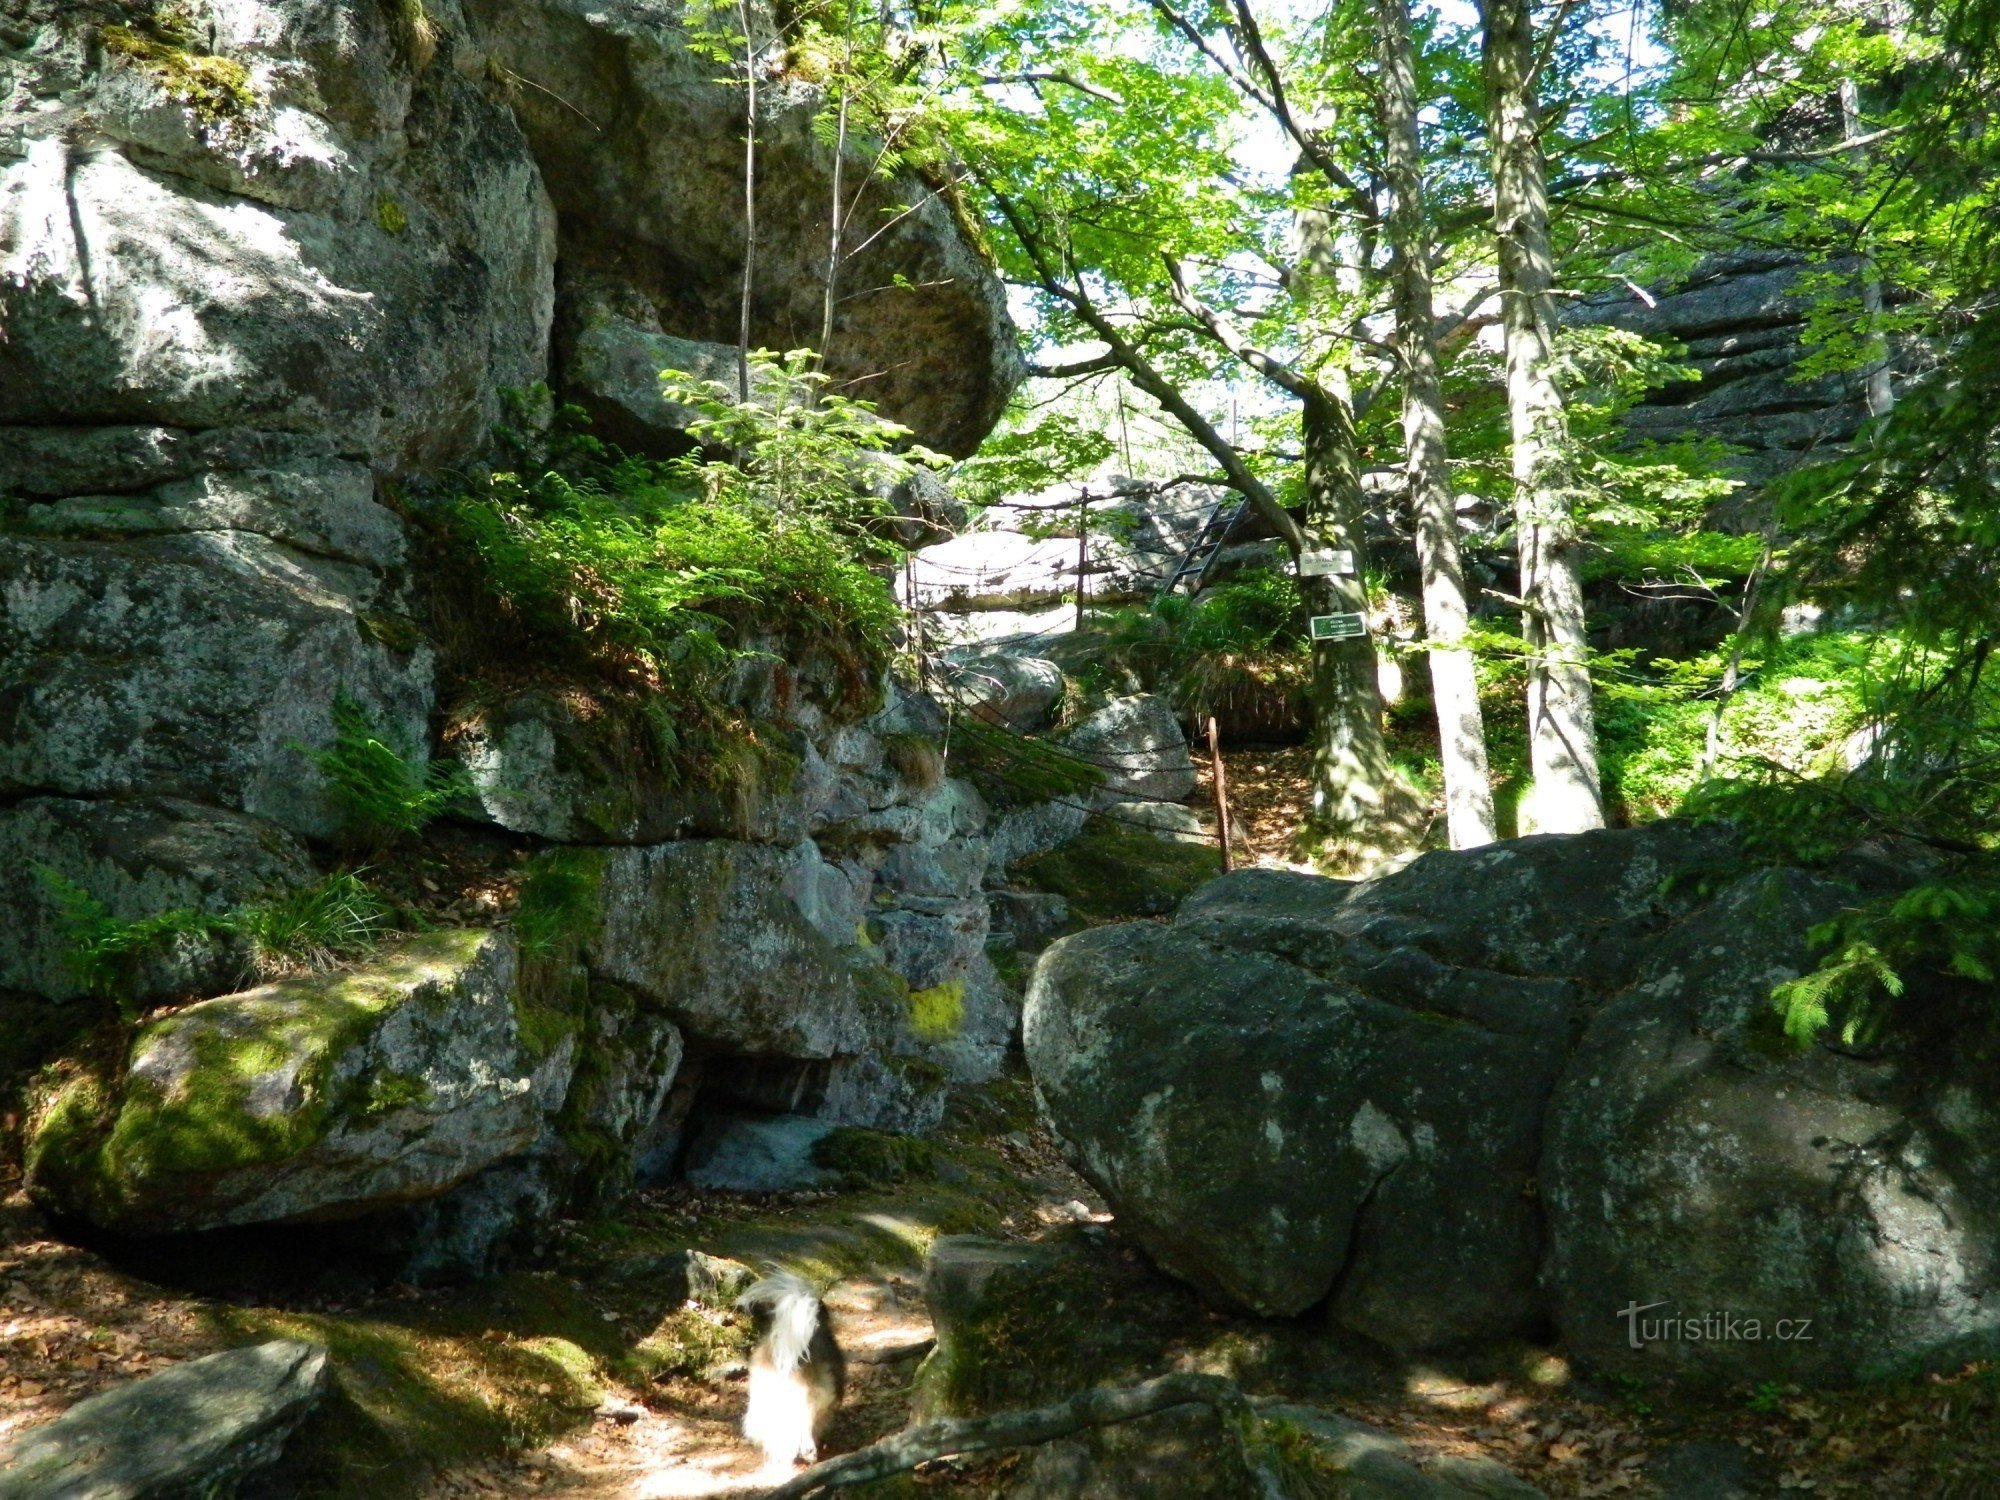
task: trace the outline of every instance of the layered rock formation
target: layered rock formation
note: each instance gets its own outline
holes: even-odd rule
[[[1788,1044],[1770,1007],[1771,986],[1809,966],[1805,932],[1843,906],[1910,882],[1908,870],[1865,853],[1820,871],[1751,869],[1724,832],[1663,825],[1427,855],[1403,871],[1361,886],[1268,870],[1224,876],[1184,903],[1173,924],[1105,927],[1062,940],[1037,965],[1024,1020],[1028,1059],[1050,1120],[1131,1233],[1161,1265],[1227,1305],[1292,1316],[1324,1304],[1336,1325],[1405,1351],[1533,1331],[1549,1322],[1600,1369],[1716,1380],[1842,1380],[1975,1357],[2000,1345],[1999,1098],[1972,996],[1917,974],[1895,1039],[1874,1050]]]
[[[1811,351],[1805,326],[1813,304],[1807,282],[1828,276],[1859,275],[1860,262],[1811,267],[1783,249],[1710,256],[1679,282],[1643,294],[1623,287],[1584,299],[1565,313],[1566,322],[1619,328],[1683,348],[1696,378],[1657,389],[1622,417],[1623,430],[1631,441],[1713,441],[1736,449],[1727,466],[1754,490],[1810,459],[1824,459],[1854,435],[1868,415],[1863,372],[1808,375],[1800,367]]]
[[[657,391],[661,367],[721,373],[742,254],[739,93],[691,50],[676,6],[276,0],[72,4],[22,0],[0,26],[0,859],[0,992],[42,1003],[72,998],[75,903],[128,923],[178,908],[214,916],[313,882],[343,821],[320,762],[343,704],[413,763],[435,752],[439,665],[409,519],[427,476],[482,456],[507,389],[548,382],[597,410],[611,435],[660,449],[686,443]],[[234,993],[248,956],[223,933],[194,934],[131,974],[129,1002],[222,996],[141,1027],[121,1053],[84,1062],[43,1105],[34,1177],[45,1202],[111,1227],[146,1234],[246,1223],[393,1216],[415,1274],[479,1265],[523,1227],[676,1162],[686,1120],[707,1105],[800,1110],[843,1122],[921,1128],[935,1120],[948,1081],[990,1073],[1013,1028],[1013,1004],[985,959],[985,805],[918,747],[943,721],[928,700],[897,701],[873,720],[796,661],[797,697],[746,679],[739,706],[765,726],[775,767],[750,798],[664,778],[638,724],[580,714],[560,691],[496,693],[454,728],[473,794],[456,815],[561,861],[585,857],[591,927],[525,953],[505,932],[445,933],[339,978]],[[866,187],[829,369],[930,445],[966,452],[991,425],[1021,369],[1001,290],[944,197],[907,174]],[[832,160],[808,128],[823,101],[770,50],[763,95],[757,341],[786,348],[817,336]],[[878,143],[856,140],[847,181],[862,184]]]

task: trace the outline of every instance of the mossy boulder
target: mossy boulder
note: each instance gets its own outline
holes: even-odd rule
[[[532,1141],[562,1102],[573,1068],[574,1043],[567,1038],[540,1055],[523,1045],[517,1002],[518,967],[512,940],[504,934],[470,930],[425,934],[357,970],[290,980],[185,1008],[141,1026],[124,1053],[64,1069],[38,1101],[26,1151],[29,1188],[45,1206],[121,1233],[156,1234],[247,1224],[353,1217],[438,1194]]]
[[[1155,831],[1107,817],[1092,817],[1080,835],[1061,846],[1022,862],[1012,870],[1017,884],[1065,897],[1073,914],[1096,922],[1167,914],[1199,886],[1221,873],[1219,851],[1211,846],[1182,843],[1160,837]]]

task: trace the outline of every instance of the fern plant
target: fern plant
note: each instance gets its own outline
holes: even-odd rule
[[[470,789],[466,772],[456,762],[437,760],[425,762],[408,759],[383,739],[362,706],[343,693],[333,703],[334,741],[329,748],[307,752],[328,781],[330,795],[341,814],[347,839],[359,845],[380,849],[418,833]]]

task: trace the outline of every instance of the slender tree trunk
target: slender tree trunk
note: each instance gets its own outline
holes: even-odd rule
[[[1311,685],[1313,765],[1310,831],[1319,836],[1337,838],[1371,851],[1403,844],[1414,810],[1412,797],[1387,752],[1374,640],[1364,633],[1354,638],[1313,640]],[[1303,413],[1306,502],[1303,529],[1308,549],[1340,548],[1353,554],[1354,572],[1300,580],[1310,615],[1366,615],[1364,507],[1351,413],[1340,392],[1326,391],[1306,396]]]
[[[1407,0],[1377,0],[1379,100],[1391,208],[1388,225],[1394,259],[1397,336],[1402,368],[1406,474],[1413,514],[1451,847],[1466,848],[1489,843],[1497,836],[1473,654],[1464,645],[1469,619],[1452,489],[1434,327],[1430,232],[1426,217],[1417,121],[1418,101]]]
[[[1535,53],[1530,0],[1483,0],[1485,89],[1492,165],[1525,642],[1528,655],[1527,704],[1532,785],[1521,807],[1520,832],[1574,832],[1604,826],[1580,568],[1580,538],[1574,514],[1564,406],[1553,376],[1554,302],[1545,171],[1535,94]]]
[[[825,280],[821,336],[814,367],[824,371],[834,331],[838,281],[845,227],[843,195],[844,161],[847,143],[852,81],[855,4],[850,0],[847,10],[843,61],[832,172],[830,240]]]
[[[1880,418],[1889,414],[1894,405],[1888,345],[1883,333],[1883,289],[1878,267],[1864,244],[1860,271],[1862,312],[1869,332],[1870,360],[1865,369],[1865,394],[1869,415]],[[1864,133],[1860,117],[1858,86],[1851,78],[1842,80],[1839,90],[1843,139],[1853,141]],[[1865,168],[1867,163],[1866,146],[1856,146],[1853,153],[1858,168]]]
[[[750,366],[752,305],[757,238],[756,215],[757,45],[754,38],[748,0],[738,0],[739,17],[744,33],[746,53],[746,122],[744,168],[743,176],[745,224],[738,350],[739,400],[748,404],[751,393]]]

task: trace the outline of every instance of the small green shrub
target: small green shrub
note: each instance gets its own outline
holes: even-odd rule
[[[186,909],[176,909],[131,921],[114,918],[104,904],[80,886],[45,865],[36,870],[38,880],[56,905],[58,920],[67,935],[66,962],[77,983],[89,993],[114,1000],[127,1021],[138,1017],[134,992],[145,968],[183,949],[231,938],[235,930],[227,917]]]
[[[1894,1003],[1905,995],[1907,973],[1919,968],[1982,985],[1992,985],[2000,973],[2000,875],[1990,857],[1948,876],[1846,911],[1812,929],[1808,939],[1826,954],[1816,970],[1774,987],[1772,999],[1788,1036],[1801,1045],[1808,1045],[1836,1026],[1843,1045],[1869,1044],[1879,1036]]]
[[[1306,631],[1307,611],[1296,579],[1287,573],[1253,568],[1207,590],[1194,601],[1171,595],[1159,601],[1159,611],[1173,629],[1168,669],[1173,701],[1183,717],[1199,723],[1210,716],[1277,727],[1305,717],[1304,697],[1312,666]]]
[[[329,783],[329,794],[341,814],[346,838],[360,846],[380,849],[415,835],[470,789],[464,768],[452,761],[421,762],[406,757],[383,739],[360,704],[342,694],[333,705],[334,743],[326,749],[307,752]]]
[[[797,399],[776,414],[722,400],[720,389],[676,387],[669,394],[698,411],[695,431],[735,453],[727,462],[698,453],[664,464],[627,455],[589,436],[585,415],[569,407],[550,412],[545,391],[512,398],[516,425],[502,431],[512,467],[471,478],[442,505],[437,529],[442,561],[465,567],[493,627],[469,631],[468,670],[488,671],[496,654],[563,671],[641,700],[666,765],[713,784],[724,783],[752,735],[730,695],[744,658],[775,651],[807,676],[828,665],[838,707],[872,704],[899,615],[889,587],[867,564],[886,548],[870,529],[882,507],[857,481],[862,455],[893,468],[872,445],[896,430],[831,397],[809,410]],[[810,385],[780,370],[783,389]]]

